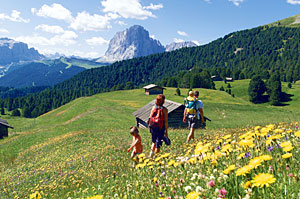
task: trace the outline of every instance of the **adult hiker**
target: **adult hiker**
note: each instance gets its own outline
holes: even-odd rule
[[[205,123],[204,115],[203,110],[203,104],[201,100],[199,98],[199,91],[195,90],[197,91],[194,91],[194,97],[196,100],[196,106],[197,116],[197,120],[200,120],[201,124],[202,128]]]
[[[199,95],[199,91],[195,91],[195,94],[192,90],[191,92],[190,90],[189,95],[186,100],[186,107],[184,111],[183,122],[189,121],[188,122],[188,127],[190,130],[189,134],[186,141],[188,144],[191,139],[194,139],[194,133],[195,129],[197,126],[197,119],[200,119],[201,117],[201,123],[204,124],[203,109],[203,105],[202,101],[198,99]]]
[[[152,137],[152,144],[150,153],[149,157],[153,157],[154,154],[159,153],[160,149],[162,145],[162,141],[164,137],[168,138],[168,109],[163,106],[163,105],[165,101],[165,97],[163,94],[159,94],[156,98],[155,103],[150,114],[148,123]]]

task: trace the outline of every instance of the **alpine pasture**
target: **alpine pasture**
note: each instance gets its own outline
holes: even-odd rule
[[[140,129],[144,151],[137,163],[130,160],[130,155],[127,151],[132,139],[128,128],[136,124],[133,112],[150,102],[156,96],[146,96],[143,89],[119,91],[99,94],[89,97],[79,98],[59,108],[34,119],[29,119],[7,116],[3,118],[16,128],[10,131],[10,136],[0,141],[0,198],[198,198],[300,198],[299,165],[300,132],[298,128],[300,115],[298,108],[300,103],[300,83],[294,84],[290,89],[283,83],[283,91],[290,95],[290,101],[284,102],[284,106],[275,107],[268,104],[261,104],[255,105],[249,102],[247,92],[249,80],[241,80],[230,83],[235,97],[218,90],[222,86],[226,89],[224,82],[216,82],[217,90],[199,89],[201,98],[204,104],[204,114],[213,121],[208,123],[206,130],[196,130],[196,140],[189,144],[184,143],[188,133],[188,129],[169,129],[169,136],[172,142],[171,146],[163,145],[161,153],[152,159],[146,158],[150,151],[151,139],[150,133],[145,129]],[[167,88],[165,91],[166,99],[182,103],[188,91],[187,89],[181,89],[182,96],[175,95],[177,88]]]

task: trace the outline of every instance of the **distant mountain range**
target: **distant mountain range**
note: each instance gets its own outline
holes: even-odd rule
[[[186,41],[184,42],[174,42],[166,46],[166,50],[167,52],[179,49],[185,47],[194,47],[198,45],[191,41]]]
[[[104,56],[99,58],[97,61],[100,62],[108,62],[112,63],[112,62],[124,60],[138,57],[147,56],[151,54],[161,53],[178,49],[183,47],[187,47],[198,46],[193,42],[187,42],[173,43],[164,47],[159,41],[154,39],[150,37],[149,32],[139,25],[135,25],[121,32],[116,33],[114,37],[110,40],[108,48]]]
[[[56,84],[72,77],[78,73],[91,68],[104,66],[100,63],[82,59],[61,57],[61,58],[53,60],[43,60],[39,61],[25,62],[13,64],[8,65],[5,69],[5,74],[0,80],[0,86],[7,87],[19,88],[37,86],[52,86]]]
[[[41,60],[41,59],[45,58],[43,55],[39,54],[39,52],[33,48],[28,48],[28,45],[24,43],[15,41],[11,39],[5,38],[0,38],[0,66],[18,62],[23,61]]]

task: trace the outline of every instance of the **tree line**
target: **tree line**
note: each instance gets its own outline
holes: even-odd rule
[[[214,86],[209,77],[211,74],[222,78],[231,77],[236,80],[239,79],[250,79],[256,75],[260,75],[262,78],[269,79],[271,74],[278,72],[278,78],[282,81],[293,82],[299,80],[300,60],[299,52],[300,50],[300,28],[295,28],[273,27],[264,26],[257,28],[231,33],[208,44],[196,47],[179,49],[179,50],[116,62],[108,66],[86,70],[65,81],[43,91],[38,94],[30,94],[27,96],[15,98],[9,98],[0,100],[0,105],[11,110],[19,108],[23,110],[23,115],[27,117],[35,117],[69,102],[79,97],[92,95],[97,93],[115,90],[138,88],[151,83],[160,84],[164,86],[185,87],[200,87],[203,85],[208,88],[213,88]],[[197,75],[190,71],[197,71]]]

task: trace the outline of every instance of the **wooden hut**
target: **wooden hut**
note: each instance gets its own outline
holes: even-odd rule
[[[7,137],[8,135],[8,128],[12,128],[14,127],[9,126],[6,120],[2,119],[0,119],[0,139],[4,138],[2,137]]]
[[[214,81],[223,81],[223,79],[218,76],[214,76],[216,75],[212,76],[211,75],[211,80]]]
[[[225,80],[227,82],[233,82],[233,78],[229,77],[226,77]]]
[[[168,100],[165,100],[164,107],[168,108],[168,126],[172,128],[182,128],[187,127],[187,123],[183,123],[183,115],[185,107],[185,106],[179,103]],[[146,128],[148,128],[148,122],[149,116],[153,107],[155,103],[155,99],[148,104],[141,108],[132,114],[136,117],[137,127]]]
[[[159,94],[163,94],[163,89],[165,89],[165,88],[158,86],[154,84],[149,84],[151,85],[148,85],[142,88],[146,89],[145,90],[145,94],[148,95]]]

